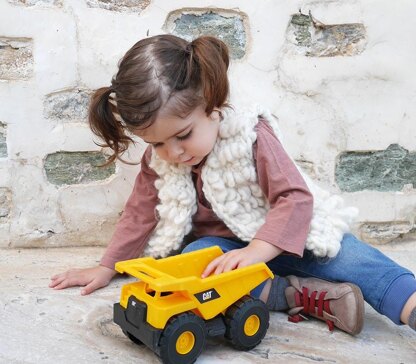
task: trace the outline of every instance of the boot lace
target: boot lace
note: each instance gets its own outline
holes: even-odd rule
[[[303,307],[300,312],[306,314],[313,314],[323,319],[327,324],[330,331],[334,331],[334,322],[323,318],[323,313],[324,311],[332,315],[329,305],[329,299],[325,300],[325,297],[328,291],[319,292],[319,297],[317,291],[313,291],[309,296],[309,291],[307,287],[302,287],[302,293],[297,291],[295,294],[295,299],[296,307]],[[287,319],[291,322],[297,323],[306,319],[308,319],[299,313],[288,317],[290,318]]]

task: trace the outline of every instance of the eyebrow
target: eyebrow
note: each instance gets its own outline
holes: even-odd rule
[[[185,127],[179,131],[172,135],[167,138],[168,139],[169,139],[181,133],[187,129],[188,127],[192,125],[192,123],[189,124]],[[161,143],[163,142],[150,141],[146,141],[146,140],[142,138],[143,141],[148,144],[156,144]]]

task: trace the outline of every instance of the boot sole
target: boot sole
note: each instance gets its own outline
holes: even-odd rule
[[[360,333],[362,331],[364,323],[364,300],[363,295],[359,287],[351,283],[343,283],[348,286],[352,289],[357,305],[358,317],[359,319],[355,328],[351,331],[346,331],[348,332],[352,335],[356,335]],[[342,329],[345,331],[344,327]]]

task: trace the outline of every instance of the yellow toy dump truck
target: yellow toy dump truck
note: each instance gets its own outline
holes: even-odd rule
[[[162,259],[156,259],[148,257],[118,262],[115,267],[118,272],[127,273],[137,278],[138,281],[122,286],[120,302],[114,305],[114,321],[132,341],[138,344],[144,344],[161,357],[163,364],[182,364],[193,363],[201,353],[207,336],[215,336],[224,335],[236,349],[247,350],[255,347],[265,337],[269,324],[269,313],[265,303],[248,295],[250,291],[265,280],[274,276],[264,262],[203,278],[201,275],[208,263],[223,253],[218,246],[204,249]]]

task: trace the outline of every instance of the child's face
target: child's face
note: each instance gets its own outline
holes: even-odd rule
[[[204,107],[200,106],[195,109],[185,118],[166,114],[161,111],[158,117],[152,125],[142,130],[138,130],[133,133],[146,142],[153,145],[159,157],[164,160],[170,163],[192,165],[197,165],[210,153],[214,146],[217,138],[219,129],[220,115],[218,111],[214,111],[210,116],[205,115]]]

